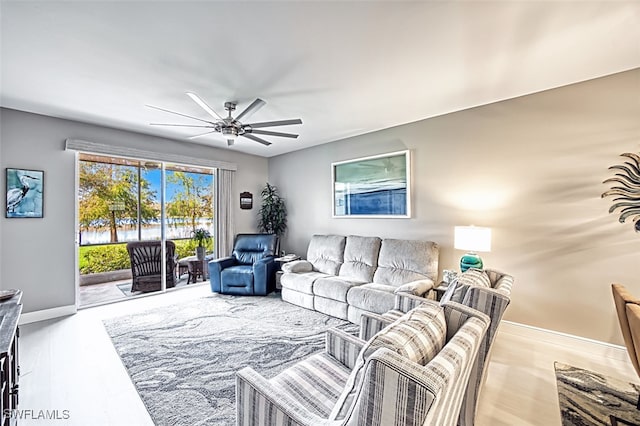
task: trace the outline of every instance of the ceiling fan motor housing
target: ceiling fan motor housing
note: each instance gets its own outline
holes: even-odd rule
[[[221,128],[221,132],[225,138],[230,139],[232,139],[239,135],[238,128],[232,125],[228,125]]]

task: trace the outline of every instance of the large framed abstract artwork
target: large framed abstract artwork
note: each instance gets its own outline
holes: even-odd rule
[[[405,150],[391,153],[350,160],[332,163],[333,205],[333,217],[337,218],[346,217],[388,218],[410,218],[411,212],[410,150]]]
[[[43,195],[44,171],[10,168],[6,168],[6,218],[43,218]]]

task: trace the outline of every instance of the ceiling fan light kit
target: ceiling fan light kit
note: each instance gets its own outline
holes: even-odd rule
[[[238,137],[244,137],[267,146],[272,144],[261,137],[255,136],[256,134],[270,136],[293,138],[298,138],[297,134],[270,131],[268,130],[254,130],[258,128],[302,124],[302,119],[295,119],[253,123],[243,124],[240,120],[245,119],[263,107],[266,103],[264,100],[257,98],[235,118],[232,116],[232,112],[236,110],[237,103],[231,101],[225,102],[224,107],[228,112],[228,116],[223,118],[216,112],[203,100],[199,96],[192,92],[185,93],[210,116],[216,120],[211,121],[162,108],[149,105],[147,107],[203,122],[208,124],[202,124],[194,125],[184,124],[150,123],[150,125],[181,127],[206,128],[211,130],[189,137],[189,139],[193,139],[205,136],[214,133],[221,133],[227,141],[228,146],[232,146]]]

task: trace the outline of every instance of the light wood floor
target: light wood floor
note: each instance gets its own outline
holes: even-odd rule
[[[209,286],[205,284],[150,297],[83,310],[73,316],[21,326],[20,357],[22,374],[20,381],[20,410],[69,410],[69,420],[21,420],[19,425],[125,425],[132,426],[153,424],[102,325],[102,319],[148,309],[210,294]],[[620,379],[635,382],[639,381],[625,353],[620,349],[582,342],[567,336],[560,336],[511,324],[503,323],[495,342],[489,371],[482,394],[477,422],[478,426],[560,425],[560,420],[553,365],[556,361],[588,369]]]

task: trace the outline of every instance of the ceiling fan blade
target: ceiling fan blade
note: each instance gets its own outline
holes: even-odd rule
[[[266,103],[265,101],[259,98],[255,99],[250,105],[235,118],[235,120],[240,121],[243,117],[246,118],[254,113],[264,106]]]
[[[146,105],[147,107],[159,110],[165,112],[185,117],[200,121],[214,125],[215,125],[215,123],[195,117],[177,112],[158,107],[150,105]]]
[[[190,92],[186,92],[186,94],[204,110],[210,115],[215,118],[219,120],[223,120],[223,118],[204,102],[199,96],[194,93]]]
[[[212,133],[216,133],[218,131],[216,130],[212,130],[214,131],[210,131],[200,134],[188,137],[188,139],[192,139],[191,140],[202,137],[208,135]]]
[[[253,135],[249,133],[245,133],[241,135],[261,144],[267,146],[271,145],[271,143]]]
[[[263,130],[255,130],[251,129],[250,133],[255,134],[284,137],[291,138],[298,138],[299,135],[295,134],[286,133],[278,132]]]
[[[155,126],[167,126],[182,127],[186,127],[205,128],[212,128],[215,126],[211,125],[198,125],[178,124],[177,124],[157,123],[150,123],[150,125]]]
[[[248,124],[246,125],[254,128],[266,127],[277,126],[289,125],[298,124],[302,124],[302,120],[300,119],[293,119],[289,120],[284,120],[267,122],[263,122]]]

